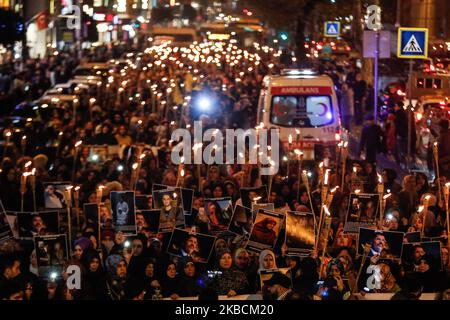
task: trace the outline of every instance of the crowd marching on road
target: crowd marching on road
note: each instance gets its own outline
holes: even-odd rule
[[[307,165],[290,157],[273,176],[259,175],[259,164],[174,164],[171,160],[172,134],[178,127],[194,131],[194,120],[201,122],[204,129],[252,129],[257,125],[258,104],[264,76],[278,74],[289,66],[282,50],[256,43],[246,50],[232,43],[194,43],[188,47],[154,45],[150,41],[140,46],[130,45],[99,47],[79,60],[69,53],[60,52],[41,59],[28,60],[24,65],[6,64],[0,67],[0,104],[11,107],[2,119],[3,143],[0,176],[1,224],[0,243],[0,298],[5,299],[46,300],[107,300],[234,296],[259,293],[263,299],[310,300],[334,300],[355,299],[359,293],[392,293],[394,299],[419,299],[422,293],[435,293],[448,300],[450,273],[448,227],[450,167],[449,121],[441,120],[430,154],[430,175],[410,170],[399,176],[393,165],[406,164],[408,140],[416,148],[416,130],[408,137],[408,118],[401,102],[392,103],[380,119],[373,119],[369,90],[353,60],[342,66],[329,61],[325,64],[314,61],[316,69],[331,77],[338,92],[342,127],[356,143],[350,143],[349,158],[343,156],[348,141],[342,140],[333,156],[318,157]],[[80,271],[80,287],[70,287],[67,267],[76,265]],[[311,214],[311,224],[298,220],[298,228],[291,231],[292,212]],[[311,244],[293,253],[293,243]],[[381,165],[376,158],[381,156],[388,160]],[[49,217],[56,212],[56,223]],[[380,276],[372,282],[371,274]],[[257,204],[267,207],[258,211]]]

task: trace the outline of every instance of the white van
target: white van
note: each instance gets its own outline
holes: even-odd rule
[[[266,76],[263,81],[263,87],[260,94],[258,110],[258,124],[263,123],[265,128],[279,128],[280,141],[285,151],[299,149],[303,152],[305,160],[320,159],[327,151],[333,153],[336,149],[336,145],[341,139],[340,122],[338,101],[332,79],[325,75],[320,75],[309,69],[302,70],[292,69],[282,70],[281,75]],[[288,143],[291,134],[291,144]]]

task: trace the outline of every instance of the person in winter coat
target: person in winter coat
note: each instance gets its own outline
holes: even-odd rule
[[[198,296],[201,291],[202,287],[200,286],[199,277],[194,263],[191,258],[187,258],[179,261],[180,279],[180,297],[194,297]]]
[[[373,163],[376,162],[376,157],[377,153],[381,150],[381,142],[382,134],[381,129],[374,121],[374,116],[371,114],[367,114],[365,120],[366,120],[366,124],[363,129],[361,134],[360,147],[360,153],[365,152],[365,159],[369,162]]]
[[[230,251],[226,250],[227,251],[223,251],[218,255],[216,260],[218,264],[216,268],[217,274],[214,280],[213,287],[218,295],[224,295],[233,296],[247,293],[248,289],[248,282],[246,277],[244,273],[233,266],[233,262],[232,257]]]
[[[106,259],[105,264],[108,274],[108,279],[107,284],[108,290],[108,294],[112,300],[124,300],[125,296],[124,288],[126,283],[127,277],[127,264],[125,258],[117,254],[113,254]]]
[[[386,147],[388,156],[392,159],[397,159],[395,158],[396,152],[396,132],[395,119],[395,115],[391,113],[390,113],[387,118],[386,125],[386,134],[385,132],[386,140]]]
[[[85,288],[82,288],[86,297],[89,299],[100,300],[108,300],[107,289],[107,283],[106,285],[107,278],[106,273],[102,267],[100,257],[97,251],[90,249],[86,249],[83,253],[81,261],[86,271],[84,285],[85,283]]]
[[[354,94],[353,90],[348,84],[344,83],[342,86],[342,91],[341,106],[340,110],[342,115],[343,125],[345,129],[350,130],[351,126],[351,121],[354,116]]]

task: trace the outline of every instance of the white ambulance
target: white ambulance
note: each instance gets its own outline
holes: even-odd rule
[[[322,157],[332,157],[335,152],[337,143],[341,142],[341,131],[338,101],[333,82],[331,78],[325,75],[320,75],[309,69],[285,69],[278,75],[270,75],[265,77],[259,99],[258,112],[258,123],[263,124],[265,128],[279,128],[280,141],[285,151],[293,151],[299,148],[304,154],[304,160],[320,159]]]

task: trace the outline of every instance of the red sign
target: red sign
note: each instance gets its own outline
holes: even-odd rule
[[[297,149],[301,150],[308,149],[314,149],[314,145],[318,144],[323,145],[336,145],[337,141],[315,141],[305,140],[302,140],[298,141],[293,141],[290,145],[288,141],[281,141],[283,148],[287,150],[293,150]]]
[[[274,95],[328,95],[332,94],[332,88],[328,86],[313,86],[315,87],[309,86],[277,86],[271,88],[271,94]]]

